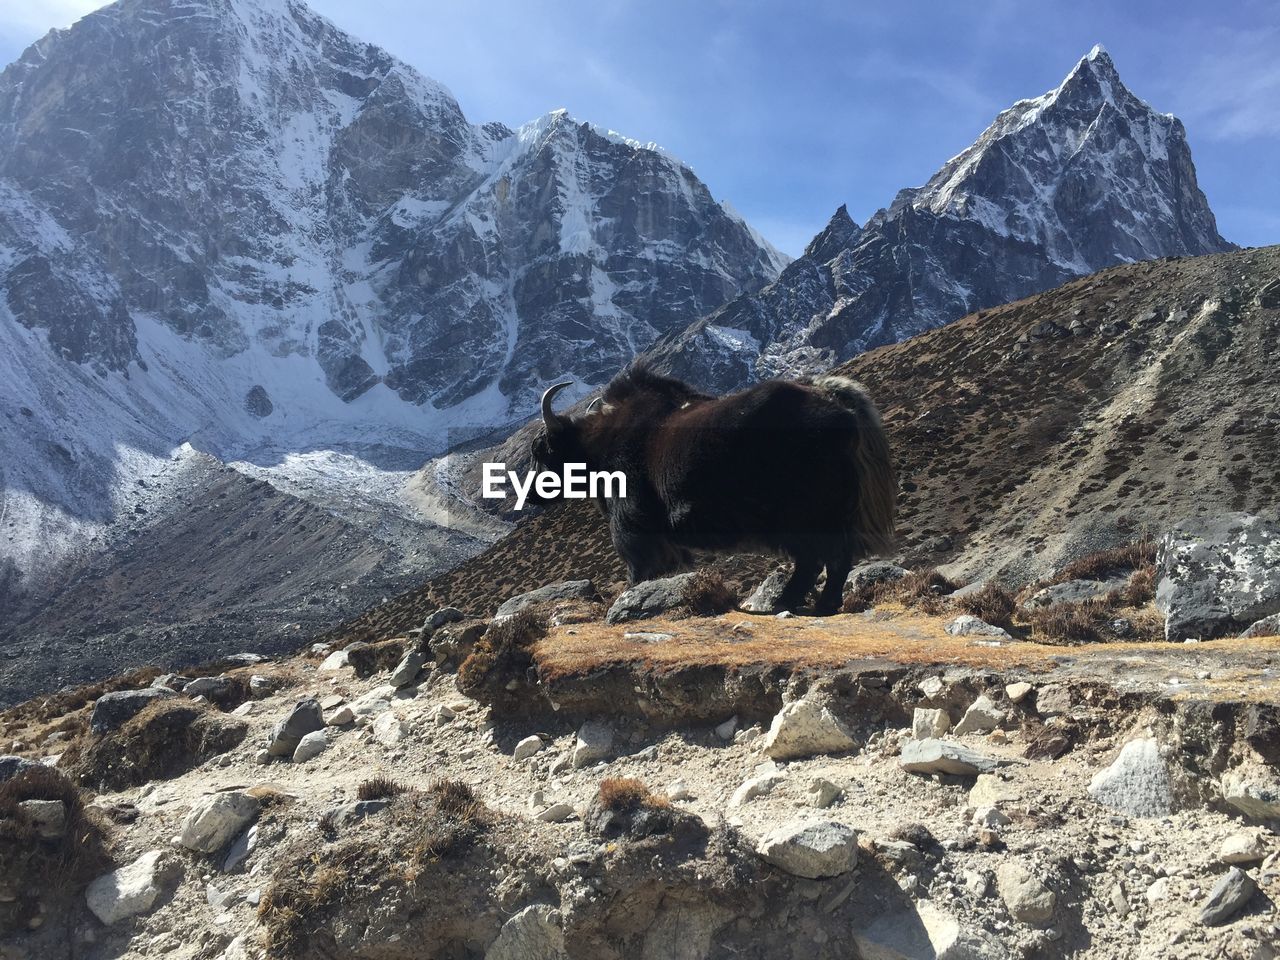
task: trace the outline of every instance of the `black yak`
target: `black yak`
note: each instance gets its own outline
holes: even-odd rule
[[[552,385],[542,397],[543,428],[533,441],[532,458],[544,470],[562,471],[566,463],[584,463],[588,471],[622,471],[627,477],[626,498],[597,499],[632,583],[668,574],[690,563],[689,548],[717,551],[757,550],[785,555],[795,564],[776,609],[795,609],[805,600],[825,566],[827,580],[815,607],[819,615],[839,610],[845,580],[855,560],[893,549],[896,482],[878,412],[861,387],[851,380],[828,376],[802,382],[768,381],[717,399],[642,367],[634,367],[615,378],[581,417],[560,416],[552,410],[552,400],[568,383]]]

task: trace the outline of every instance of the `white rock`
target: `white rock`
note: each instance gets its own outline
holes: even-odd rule
[[[349,655],[345,649],[330,653],[323,662],[319,665],[318,670],[321,672],[335,672],[351,668],[348,661]]]
[[[230,872],[238,867],[257,847],[259,832],[258,824],[255,823],[238,836],[228,851],[222,866],[223,872]]]
[[[543,750],[545,746],[544,742],[538,735],[532,735],[523,739],[517,743],[513,751],[512,756],[513,760],[518,761],[526,759],[535,755]]]
[[[857,838],[854,829],[834,821],[805,822],[801,821],[783,826],[764,837],[756,847],[756,852],[766,861],[793,875],[813,879],[836,876],[852,869],[857,863]]]
[[[1011,702],[1018,703],[1022,701],[1033,689],[1031,684],[1027,682],[1015,682],[1006,685],[1005,690],[1006,695]]]
[[[556,823],[565,821],[575,814],[574,808],[570,804],[563,802],[557,802],[547,807],[535,815],[535,819],[544,822],[551,822]]]
[[[688,800],[691,796],[690,788],[683,779],[678,778],[669,784],[666,793],[669,800],[676,801]]]
[[[927,740],[911,741],[902,746],[899,762],[902,768],[909,772],[925,774],[943,773],[957,775],[972,775],[991,772],[999,766],[998,761],[953,742],[932,738]]]
[[[1035,926],[1044,926],[1052,919],[1056,898],[1052,890],[1048,889],[1040,879],[1018,861],[1005,861],[997,869],[997,888],[1010,914],[1015,920]]]
[[[871,918],[869,925],[854,936],[861,955],[866,960],[1008,960],[1014,956],[1010,948],[976,925],[967,925],[925,900],[896,909],[888,909]]]
[[[566,956],[559,912],[547,905],[540,904],[527,907],[514,915],[503,925],[497,937],[485,953],[485,960],[562,960]]]
[[[604,723],[588,721],[580,727],[572,754],[572,764],[574,768],[580,768],[608,757],[613,741],[613,729]]]
[[[187,848],[205,853],[213,853],[223,848],[257,816],[260,804],[256,798],[242,791],[225,791],[203,797],[194,804],[184,822],[179,835],[179,842]]]
[[[817,777],[810,784],[808,789],[810,805],[823,810],[831,805],[845,793],[838,785],[823,777]]]
[[[61,800],[30,799],[19,802],[19,805],[29,820],[36,828],[41,837],[51,838],[61,836],[65,833],[66,821],[66,808]]]
[[[857,743],[828,707],[816,699],[805,698],[786,704],[774,718],[762,744],[764,754],[776,760],[798,759],[815,755],[846,752],[855,748]]]
[[[971,821],[974,825],[997,828],[1011,824],[1011,819],[993,806],[982,806],[975,809]]]
[[[1165,762],[1160,755],[1158,742],[1153,738],[1139,738],[1126,743],[1113,763],[1093,776],[1088,788],[1089,795],[1105,806],[1136,817],[1150,818],[1168,815],[1173,809],[1173,795]]]
[[[341,705],[325,716],[325,721],[326,725],[335,727],[348,725],[355,721],[355,713],[349,705]]]
[[[921,740],[940,737],[946,734],[951,726],[951,720],[949,714],[944,709],[933,709],[916,707],[913,712],[912,735],[914,739]]]
[[[181,868],[169,859],[165,851],[155,850],[144,854],[132,863],[96,879],[89,884],[86,890],[86,900],[89,908],[101,922],[109,925],[150,910],[172,882],[176,880]]]
[[[768,794],[784,779],[783,774],[776,772],[770,772],[748,779],[734,792],[729,801],[729,807],[734,808],[743,805],[756,797]]]
[[[1152,883],[1147,889],[1145,895],[1148,902],[1152,904],[1162,901],[1168,898],[1170,890],[1170,881],[1168,877],[1160,877]]]
[[[941,694],[945,688],[945,684],[942,678],[937,676],[931,676],[922,681],[918,684],[918,688],[925,697],[929,699],[933,699]]]
[[[983,695],[978,697],[965,713],[955,728],[955,735],[963,735],[971,733],[984,733],[998,728],[1003,720],[1004,714],[989,697]]]
[[[736,715],[718,725],[715,729],[716,735],[722,740],[732,740],[737,728],[738,719]]]
[[[1011,639],[1011,635],[1004,629],[987,623],[979,618],[971,615],[964,614],[957,617],[945,626],[946,633],[953,636],[979,636]]]
[[[1266,858],[1267,851],[1259,836],[1255,834],[1245,833],[1236,833],[1226,838],[1221,845],[1219,852],[1219,861],[1228,864],[1249,864],[1259,862]]]
[[[231,711],[231,715],[238,717],[243,717],[251,715],[255,711],[256,703],[253,701],[246,701]]]
[[[1253,818],[1266,819],[1280,819],[1280,775],[1275,770],[1260,763],[1248,763],[1222,775],[1220,782],[1223,799],[1241,812]]]
[[[985,773],[979,775],[970,789],[968,796],[968,804],[973,807],[995,806],[1000,802],[1010,798],[1013,792],[1010,786],[996,774]]]
[[[392,746],[399,743],[408,733],[408,725],[393,713],[385,712],[378,716],[372,727],[373,736],[378,742],[386,746]]]
[[[1038,715],[1044,718],[1048,718],[1068,714],[1072,707],[1070,688],[1062,684],[1054,683],[1045,685],[1036,691],[1036,697],[1035,708]]]
[[[307,733],[300,741],[293,754],[293,761],[297,763],[304,762],[322,754],[329,745],[324,730]]]

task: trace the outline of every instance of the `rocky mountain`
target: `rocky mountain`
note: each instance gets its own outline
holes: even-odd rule
[[[355,40],[295,0],[120,0],[37,42],[0,75],[0,484],[0,560],[10,580],[44,570],[147,510],[183,444],[345,515],[377,504],[369,531],[424,522],[400,488],[407,471],[464,436],[526,416],[546,381],[563,376],[597,384],[660,335],[775,277],[786,261],[671,155],[556,111],[517,129],[470,122],[447,89],[375,46]]]
[[[758,378],[814,372],[877,346],[897,342],[975,311],[1015,300],[1115,264],[1169,256],[1199,255],[1233,248],[1218,234],[1213,213],[1199,188],[1183,124],[1172,115],[1158,113],[1125,88],[1108,53],[1096,46],[1054,90],[1005,109],[971,146],[949,161],[922,187],[907,189],[860,227],[842,205],[826,227],[772,285],[741,296],[658,344],[650,354],[659,364],[687,380],[723,391]]]

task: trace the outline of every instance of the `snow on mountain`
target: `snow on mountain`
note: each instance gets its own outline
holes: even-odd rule
[[[777,276],[786,261],[670,154],[555,111],[519,129],[469,122],[448,90],[376,47],[351,38],[295,0],[121,0],[39,40],[0,75],[0,481],[0,556],[25,571],[47,567],[136,507],[138,480],[162,483],[166,465],[182,443],[341,508],[350,499],[373,498],[399,514],[411,512],[400,489],[406,471],[459,438],[526,416],[545,382],[563,376],[597,384],[662,334]]]
[[[924,186],[903,190],[860,228],[842,207],[806,251],[766,288],[743,295],[655,346],[650,356],[675,373],[708,387],[726,390],[761,377],[810,373],[884,343],[896,342],[978,310],[1015,300],[1114,264],[1175,255],[1194,255],[1230,249],[1199,187],[1182,123],[1170,114],[1158,113],[1124,87],[1109,55],[1099,45],[1082,58],[1056,89],[1005,109],[971,146],[950,160]],[[749,335],[726,339],[725,328]]]

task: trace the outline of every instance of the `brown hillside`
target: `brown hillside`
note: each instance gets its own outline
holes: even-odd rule
[[[1160,530],[1187,514],[1245,510],[1274,515],[1280,483],[1280,388],[1275,372],[1280,340],[1280,246],[1189,259],[1171,259],[1117,267],[1018,302],[975,314],[914,339],[866,353],[838,369],[866,384],[881,407],[901,477],[900,526],[903,554],[911,563],[945,564],[960,579],[994,576],[1021,583],[1095,550]],[[484,553],[336,630],[332,636],[368,638],[415,626],[432,607],[447,602],[486,615],[505,597],[557,580],[589,577],[605,590],[624,576],[595,510],[579,504],[534,516]],[[770,564],[760,557],[728,564],[731,579],[750,581]]]

